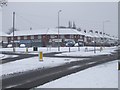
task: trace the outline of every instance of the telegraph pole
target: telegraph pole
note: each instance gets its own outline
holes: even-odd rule
[[[13,48],[13,52],[15,52],[15,46],[14,41],[14,37],[15,25],[15,12],[13,12],[13,46],[12,44]]]

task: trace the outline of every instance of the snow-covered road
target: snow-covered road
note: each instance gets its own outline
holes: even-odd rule
[[[2,74],[1,72],[0,77],[2,75],[11,74],[15,73],[22,72],[30,70],[34,70],[39,68],[43,69],[41,68],[46,68],[58,66],[66,63],[74,61],[82,60],[84,59],[79,59],[75,58],[77,59],[65,58],[60,59],[62,58],[53,58],[45,57],[44,56],[43,61],[39,61],[39,58],[37,57],[31,57],[33,58],[24,59],[17,61],[7,63],[0,65],[2,68]]]

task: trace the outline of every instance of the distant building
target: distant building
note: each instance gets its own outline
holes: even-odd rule
[[[8,41],[7,34],[6,34],[2,32],[0,32],[0,47],[6,47],[8,43]]]
[[[31,47],[35,46],[42,47],[50,46],[54,47],[58,46],[58,41],[61,47],[62,46],[64,47],[67,41],[71,40],[77,42],[75,43],[79,42],[83,43],[86,46],[92,46],[96,44],[96,46],[107,45],[105,46],[115,45],[116,42],[117,44],[118,39],[114,37],[110,37],[110,35],[106,35],[106,34],[103,36],[102,32],[95,31],[95,33],[93,30],[89,31],[85,30],[80,30],[80,31],[76,29],[66,28],[60,27],[59,31],[59,35],[58,34],[58,28],[50,28],[34,30],[35,29],[29,30],[23,30],[15,31],[14,42],[15,47],[19,47],[21,44],[25,44],[26,47]],[[1,38],[1,46],[2,44],[5,48],[8,44],[13,44],[13,34],[11,33],[10,35],[4,34],[2,34],[0,38]],[[59,38],[58,40],[58,35],[59,37]]]
[[[16,46],[19,46],[20,44],[24,44],[29,47],[34,46],[41,46],[45,47],[50,45],[53,46],[58,46],[58,43],[59,41],[61,46],[65,46],[65,42],[67,42],[69,40],[74,40],[76,42],[84,42],[84,34],[83,34],[75,29],[64,28],[60,28],[59,31],[60,40],[59,38],[58,40],[58,28],[55,28],[51,29],[47,29],[31,30],[27,30],[15,31],[15,35],[14,40],[16,44]],[[8,43],[12,43],[13,37],[12,39],[12,34],[8,36]]]

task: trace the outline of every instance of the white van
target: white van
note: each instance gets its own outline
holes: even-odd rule
[[[25,44],[20,44],[20,48],[21,46],[22,48],[26,46]]]

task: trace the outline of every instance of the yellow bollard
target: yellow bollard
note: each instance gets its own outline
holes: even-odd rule
[[[39,52],[39,60],[42,61],[43,61],[43,53],[41,52]]]

